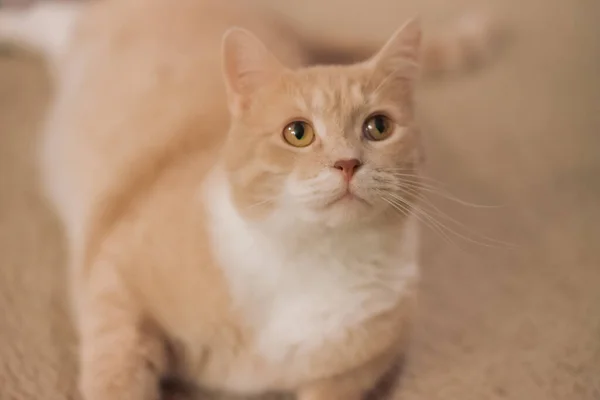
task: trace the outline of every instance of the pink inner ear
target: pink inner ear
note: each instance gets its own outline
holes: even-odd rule
[[[239,96],[250,96],[259,88],[264,85],[271,79],[278,74],[282,67],[276,59],[267,49],[261,41],[248,31],[238,28],[233,28],[226,33],[223,40],[223,60],[225,79],[228,87],[232,94]]]
[[[405,75],[408,78],[413,78],[418,73],[419,53],[422,33],[420,21],[416,18],[409,21],[395,32],[382,48],[375,56],[372,61],[376,68],[381,68],[385,70],[398,70],[398,73]]]

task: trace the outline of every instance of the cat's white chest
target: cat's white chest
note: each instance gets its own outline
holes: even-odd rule
[[[212,228],[215,251],[232,290],[233,301],[242,311],[247,323],[253,331],[253,352],[273,368],[272,379],[286,379],[276,375],[280,372],[292,374],[296,365],[299,371],[304,361],[324,349],[343,341],[345,336],[367,319],[396,306],[418,274],[414,248],[416,244],[415,232],[405,231],[403,236],[392,239],[375,230],[340,233],[340,237],[306,237],[306,241],[267,237],[247,226],[228,202],[221,198],[210,205],[210,211],[215,220]],[[244,372],[231,379],[242,385],[249,380],[258,385],[257,379]],[[390,240],[394,240],[397,246],[390,246]],[[218,196],[214,191],[211,196]]]
[[[231,265],[240,266],[227,272],[239,305],[243,308],[248,319],[255,329],[257,351],[268,360],[277,363],[296,357],[308,356],[322,347],[342,340],[347,331],[372,316],[394,307],[416,274],[416,264],[404,264],[402,259],[378,253],[376,248],[367,246],[377,237],[371,237],[362,242],[348,243],[342,248],[336,246],[337,240],[327,241],[302,249],[277,249],[256,243],[244,252],[229,251]]]

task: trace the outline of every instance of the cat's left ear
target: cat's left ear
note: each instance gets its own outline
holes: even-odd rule
[[[414,17],[397,30],[382,48],[369,62],[372,67],[380,70],[387,75],[392,74],[398,74],[398,76],[407,79],[414,79],[418,77],[420,67],[419,63],[422,32],[420,18]]]
[[[229,98],[229,107],[232,113],[236,114],[247,106],[257,90],[270,82],[281,74],[285,68],[257,37],[245,29],[235,27],[228,30],[223,36],[222,49],[222,61],[223,73]]]

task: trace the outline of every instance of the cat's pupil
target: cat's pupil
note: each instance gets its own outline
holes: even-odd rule
[[[292,129],[292,132],[294,136],[297,140],[302,140],[305,134],[305,130],[303,124],[301,123],[295,123]]]
[[[384,133],[386,129],[385,121],[384,118],[380,117],[375,117],[374,119],[374,123],[375,127],[379,133]]]

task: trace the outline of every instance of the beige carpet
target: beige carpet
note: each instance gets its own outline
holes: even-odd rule
[[[432,229],[425,229],[423,290],[420,319],[398,399],[443,400],[521,399],[526,400],[600,400],[600,120],[600,24],[600,3],[590,0],[573,1],[555,0],[456,1],[426,0],[399,3],[393,0],[303,0],[277,3],[316,34],[326,29],[329,34],[380,40],[402,21],[402,16],[421,9],[429,25],[468,4],[485,4],[513,22],[518,36],[510,49],[493,65],[473,76],[424,85],[421,95],[421,111],[427,137],[429,175],[441,181],[456,196],[472,202],[502,205],[497,208],[471,208],[432,194],[431,199],[440,209],[477,234],[447,219],[446,223],[459,234],[448,234],[449,241]],[[66,314],[61,231],[37,192],[34,162],[36,135],[50,87],[40,62],[25,54],[0,55],[0,400],[75,399],[74,337]],[[486,247],[471,241],[484,241],[483,235],[514,243],[516,247]]]

